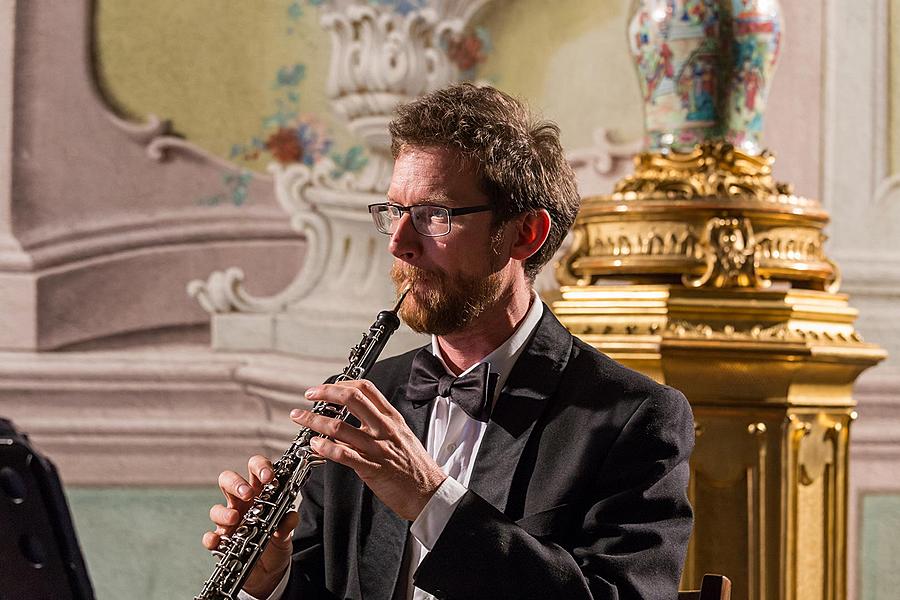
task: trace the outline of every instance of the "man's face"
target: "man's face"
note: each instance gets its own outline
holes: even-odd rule
[[[460,330],[496,302],[508,284],[509,256],[504,254],[503,227],[498,231],[491,227],[492,212],[483,212],[451,217],[451,232],[441,237],[424,237],[415,230],[409,214],[403,214],[390,240],[389,249],[396,258],[391,275],[398,289],[410,282],[412,288],[401,308],[401,316],[412,329],[421,332],[444,335]],[[388,196],[389,202],[400,205],[439,204],[452,209],[489,204],[489,200],[479,188],[477,176],[452,150],[436,148],[410,148],[403,151],[396,160]]]

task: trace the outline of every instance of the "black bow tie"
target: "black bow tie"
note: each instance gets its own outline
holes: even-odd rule
[[[497,378],[497,374],[490,374],[490,363],[481,363],[464,375],[457,377],[446,373],[446,369],[439,359],[426,348],[422,348],[414,358],[407,390],[407,399],[416,404],[421,404],[430,402],[439,396],[446,397],[457,404],[473,419],[483,422],[489,421],[494,386]]]

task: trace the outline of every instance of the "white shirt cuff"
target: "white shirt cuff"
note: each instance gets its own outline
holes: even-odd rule
[[[279,600],[285,591],[288,583],[291,570],[290,564],[289,564],[282,579],[270,595],[264,599],[257,598],[242,590],[238,592],[237,599],[240,600]]]
[[[461,499],[468,489],[452,477],[447,477],[435,492],[412,525],[410,530],[412,534],[428,551],[432,550],[443,530]]]

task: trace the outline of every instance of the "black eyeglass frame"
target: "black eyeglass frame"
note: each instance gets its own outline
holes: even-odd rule
[[[398,221],[404,213],[409,213],[415,230],[418,234],[428,237],[441,237],[449,234],[452,229],[452,217],[489,211],[494,208],[489,205],[480,205],[468,207],[451,208],[438,204],[431,203],[417,204],[409,206],[405,206],[388,202],[369,204],[368,209],[372,217],[378,231],[386,235],[393,235],[394,231],[384,231],[379,228],[374,211],[383,207],[396,209],[400,214]],[[446,233],[436,234],[423,233],[419,230],[415,220],[412,216],[411,211],[419,207],[430,207],[442,209],[446,211],[448,215],[448,226]],[[391,223],[397,223],[393,219]]]

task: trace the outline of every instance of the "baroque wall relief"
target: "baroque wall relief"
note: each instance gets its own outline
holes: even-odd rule
[[[344,357],[348,345],[371,320],[371,314],[393,300],[387,273],[391,257],[381,249],[385,240],[373,230],[366,205],[384,200],[392,165],[386,128],[396,105],[457,80],[471,78],[491,47],[486,30],[470,26],[470,20],[486,0],[338,0],[306,2],[303,6],[318,8],[318,22],[328,35],[327,81],[323,84],[330,118],[361,143],[344,154],[329,152],[328,130],[283,108],[298,104],[298,92],[289,91],[277,100],[279,113],[263,120],[263,128],[275,126],[275,133],[255,136],[248,144],[232,146],[231,155],[248,161],[261,152],[277,159],[268,165],[278,202],[288,215],[293,227],[307,239],[308,257],[305,266],[281,292],[267,298],[253,297],[242,290],[244,272],[231,268],[191,282],[188,290],[212,316],[213,347],[223,349],[273,350],[303,356]],[[302,65],[281,73],[280,82],[295,83],[308,69]],[[401,331],[391,342],[413,337],[408,331]],[[304,9],[295,1],[287,9]]]
[[[166,161],[159,139],[179,147],[187,142],[167,134],[167,122],[145,114],[132,122],[116,113],[99,93],[93,64],[95,3],[85,0],[57,5],[27,2],[9,3],[9,39],[13,39],[12,70],[0,91],[10,99],[12,149],[2,157],[9,164],[11,194],[4,214],[5,226],[20,251],[0,253],[0,270],[5,283],[0,294],[2,304],[17,307],[5,321],[0,336],[1,348],[50,350],[138,332],[178,330],[191,339],[204,336],[196,327],[205,321],[204,313],[183,295],[184,283],[206,264],[224,260],[255,265],[263,253],[240,247],[248,243],[276,254],[286,267],[296,263],[303,246],[279,214],[268,183],[241,175],[224,162],[203,154],[172,153]],[[217,199],[223,206],[213,211],[201,199]],[[133,72],[143,72],[141,62],[132,63]],[[180,83],[176,77],[164,83],[174,88]],[[48,31],[65,31],[67,35],[48,35]],[[283,277],[276,267],[273,278]],[[245,202],[258,195],[259,202]]]

